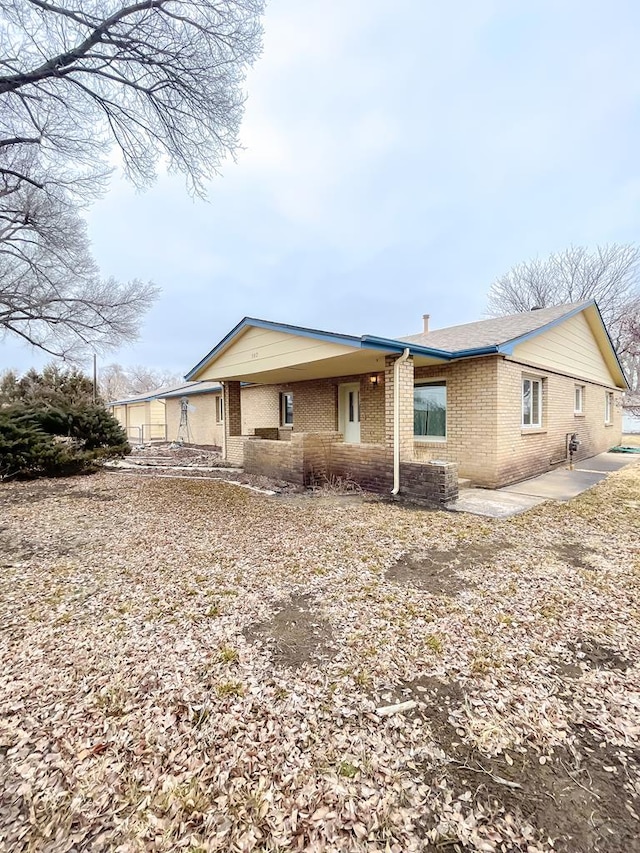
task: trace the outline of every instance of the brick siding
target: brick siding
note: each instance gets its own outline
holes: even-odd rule
[[[533,368],[508,360],[498,362],[498,406],[500,414],[497,431],[497,468],[494,480],[501,485],[516,482],[550,469],[566,460],[567,434],[577,433],[581,442],[574,460],[587,458],[607,450],[621,441],[622,429],[621,392],[593,383]],[[521,425],[521,386],[523,374],[543,378],[542,429],[523,429]],[[605,394],[613,391],[614,399],[612,424],[605,426]],[[574,390],[576,385],[584,386],[582,415],[574,415]]]

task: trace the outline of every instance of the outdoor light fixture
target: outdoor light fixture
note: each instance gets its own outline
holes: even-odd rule
[[[378,386],[380,383],[380,378],[376,373],[375,375],[371,375],[369,378],[370,384],[374,386]]]

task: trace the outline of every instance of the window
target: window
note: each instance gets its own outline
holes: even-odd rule
[[[293,393],[289,392],[280,394],[280,426],[293,426]]]
[[[613,420],[613,392],[605,392],[605,424],[612,424]]]
[[[580,385],[576,385],[574,389],[574,414],[578,415],[583,413],[584,395],[584,386]]]
[[[419,439],[427,439],[442,440],[446,439],[446,420],[447,398],[445,381],[437,381],[417,384],[414,388],[414,436]]]
[[[215,418],[217,423],[222,423],[223,419],[223,410],[224,412],[223,404],[223,400],[222,396],[217,396],[215,403]]]
[[[522,384],[522,427],[542,427],[542,380],[538,379],[523,377]]]

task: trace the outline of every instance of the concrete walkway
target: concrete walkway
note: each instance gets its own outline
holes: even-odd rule
[[[475,488],[465,489],[461,491],[457,500],[447,505],[447,509],[498,518],[506,518],[523,512],[547,500],[553,500],[561,502],[569,501],[605,478],[610,473],[618,470],[629,464],[640,462],[640,457],[635,454],[622,454],[606,452],[575,464],[574,470],[563,467],[522,482],[495,490]]]

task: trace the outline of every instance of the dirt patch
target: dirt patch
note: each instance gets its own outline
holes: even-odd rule
[[[575,653],[577,658],[592,668],[599,668],[611,670],[625,671],[631,666],[632,662],[621,655],[619,651],[610,648],[602,644],[596,640],[583,640],[569,647]]]
[[[562,561],[578,569],[585,569],[591,571],[595,571],[595,566],[589,561],[589,557],[598,554],[594,549],[577,542],[566,542],[559,545],[555,545],[553,549]]]
[[[386,576],[388,580],[422,589],[434,595],[454,595],[471,584],[458,574],[458,570],[485,563],[505,548],[494,544],[462,544],[456,550],[434,551],[427,554],[415,552],[404,556],[387,571]]]
[[[472,795],[468,805],[477,813],[479,807],[498,826],[505,817],[507,828],[512,818],[520,825],[530,824],[537,839],[543,843],[550,837],[557,853],[626,853],[637,849],[640,805],[631,780],[640,770],[638,751],[625,751],[596,740],[585,726],[575,728],[576,739],[571,748],[557,747],[548,755],[542,756],[532,751],[512,753],[491,758],[464,744],[448,721],[447,693],[452,691],[450,684],[436,690],[434,705],[425,709],[424,716],[429,721],[436,743],[447,755],[439,766],[423,767],[424,779],[435,788],[448,787],[456,797]],[[449,700],[453,703],[457,695],[455,689]]]
[[[535,751],[516,752],[489,757],[463,742],[449,720],[450,712],[464,701],[464,694],[457,681],[446,682],[433,677],[423,677],[401,685],[402,698],[415,698],[419,705],[415,712],[428,722],[436,746],[446,754],[442,762],[421,767],[425,782],[438,789],[449,788],[454,797],[471,797],[467,804],[478,814],[478,806],[498,824],[509,814],[520,824],[530,824],[537,839],[543,843],[550,837],[557,853],[627,853],[638,848],[640,803],[633,783],[640,771],[640,750],[614,747],[600,739],[596,730],[583,725],[573,727],[574,740],[570,747],[557,747],[542,757]],[[434,824],[425,824],[421,828],[424,832]],[[504,822],[508,829],[510,817]],[[453,843],[449,849],[457,849]]]
[[[578,679],[583,673],[583,672],[579,665],[564,661],[558,660],[551,662],[551,668],[556,675],[563,679]]]
[[[270,648],[275,663],[297,669],[304,664],[330,659],[334,656],[336,649],[330,627],[326,621],[317,615],[317,607],[309,595],[293,596],[289,603],[275,614],[272,619],[251,625],[244,629],[243,634],[248,641],[263,643]]]

